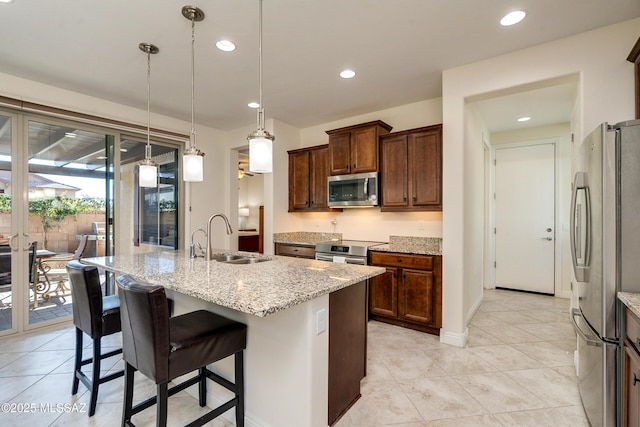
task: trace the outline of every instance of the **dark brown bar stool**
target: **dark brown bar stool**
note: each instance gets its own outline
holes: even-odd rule
[[[234,393],[233,398],[189,424],[189,427],[201,426],[235,406],[236,426],[244,427],[244,392],[243,351],[246,347],[246,325],[204,310],[200,310],[170,318],[167,300],[164,288],[138,282],[127,276],[117,277],[118,291],[121,301],[121,316],[123,340],[123,356],[125,363],[125,388],[122,426],[132,426],[131,416],[157,403],[157,426],[166,426],[168,397],[194,384],[199,383],[199,403],[201,407],[206,406],[206,378],[210,379]],[[157,383],[157,395],[132,407],[135,369]],[[235,384],[208,369],[207,365],[232,355],[235,357]],[[198,369],[198,375],[178,385],[168,388],[168,383],[178,377]]]
[[[73,320],[76,327],[76,344],[74,374],[72,390],[72,396],[77,393],[80,380],[91,392],[89,411],[89,416],[93,416],[95,412],[99,385],[124,375],[124,370],[100,378],[100,368],[101,360],[123,352],[121,348],[101,355],[101,338],[121,331],[120,308],[120,301],[117,295],[103,297],[98,270],[94,267],[82,264],[76,260],[66,263],[66,268],[69,275],[73,306]],[[83,333],[89,335],[93,341],[93,357],[82,361],[83,343]],[[88,378],[82,371],[82,366],[93,362],[92,380]]]

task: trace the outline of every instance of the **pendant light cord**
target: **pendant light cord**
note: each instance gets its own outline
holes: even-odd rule
[[[150,161],[151,157],[150,134],[150,86],[151,64],[151,50],[150,47],[147,51],[147,144],[145,148],[145,159]]]
[[[258,128],[262,131],[264,128],[264,116],[263,101],[262,78],[263,67],[262,46],[262,0],[259,0],[259,101],[260,105],[258,113]]]
[[[195,14],[191,18],[192,30],[191,53],[191,119],[191,148],[195,148],[196,144],[195,143],[196,136],[195,125],[194,109],[195,101],[194,102],[195,94],[194,88],[195,84],[194,82],[195,78]]]

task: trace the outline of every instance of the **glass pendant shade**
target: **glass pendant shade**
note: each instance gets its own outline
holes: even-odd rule
[[[157,166],[153,164],[145,164],[141,163],[139,166],[139,187],[152,188],[157,186]]]
[[[183,180],[187,182],[203,182],[203,154],[197,149],[194,150],[188,149],[183,153]]]
[[[271,173],[273,169],[272,162],[272,147],[273,137],[265,131],[261,132],[256,132],[248,137],[249,143],[249,171],[257,173]]]

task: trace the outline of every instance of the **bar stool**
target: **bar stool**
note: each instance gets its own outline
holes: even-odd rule
[[[243,351],[246,347],[246,325],[205,310],[199,310],[170,318],[164,287],[140,283],[127,276],[119,276],[116,281],[121,302],[121,317],[123,340],[123,356],[125,363],[125,388],[122,426],[131,426],[131,416],[157,403],[157,426],[166,426],[168,397],[194,384],[199,383],[199,406],[206,406],[206,378],[210,379],[234,393],[233,398],[192,422],[189,426],[201,426],[235,406],[236,426],[244,427],[244,392]],[[158,395],[132,406],[134,374],[136,370],[155,381]],[[207,365],[232,355],[235,357],[235,384],[208,369]],[[178,377],[198,369],[198,375],[178,385],[168,388],[168,383]]]
[[[76,328],[76,341],[74,375],[72,389],[72,396],[77,393],[80,380],[91,392],[89,411],[89,416],[93,416],[95,412],[99,385],[125,375],[123,370],[100,378],[100,372],[101,360],[123,352],[121,348],[101,355],[101,338],[121,331],[120,308],[120,301],[117,295],[103,297],[98,271],[96,267],[85,265],[74,259],[65,265],[69,276],[73,305],[73,321]],[[89,335],[93,342],[93,357],[82,360],[83,344],[83,333]],[[93,362],[92,379],[88,378],[82,370],[82,366]]]

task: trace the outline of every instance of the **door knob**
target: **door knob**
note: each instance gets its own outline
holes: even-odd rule
[[[551,237],[543,237],[540,239],[550,241],[554,239]]]
[[[552,232],[552,229],[551,228],[547,228],[546,231],[548,232]]]

